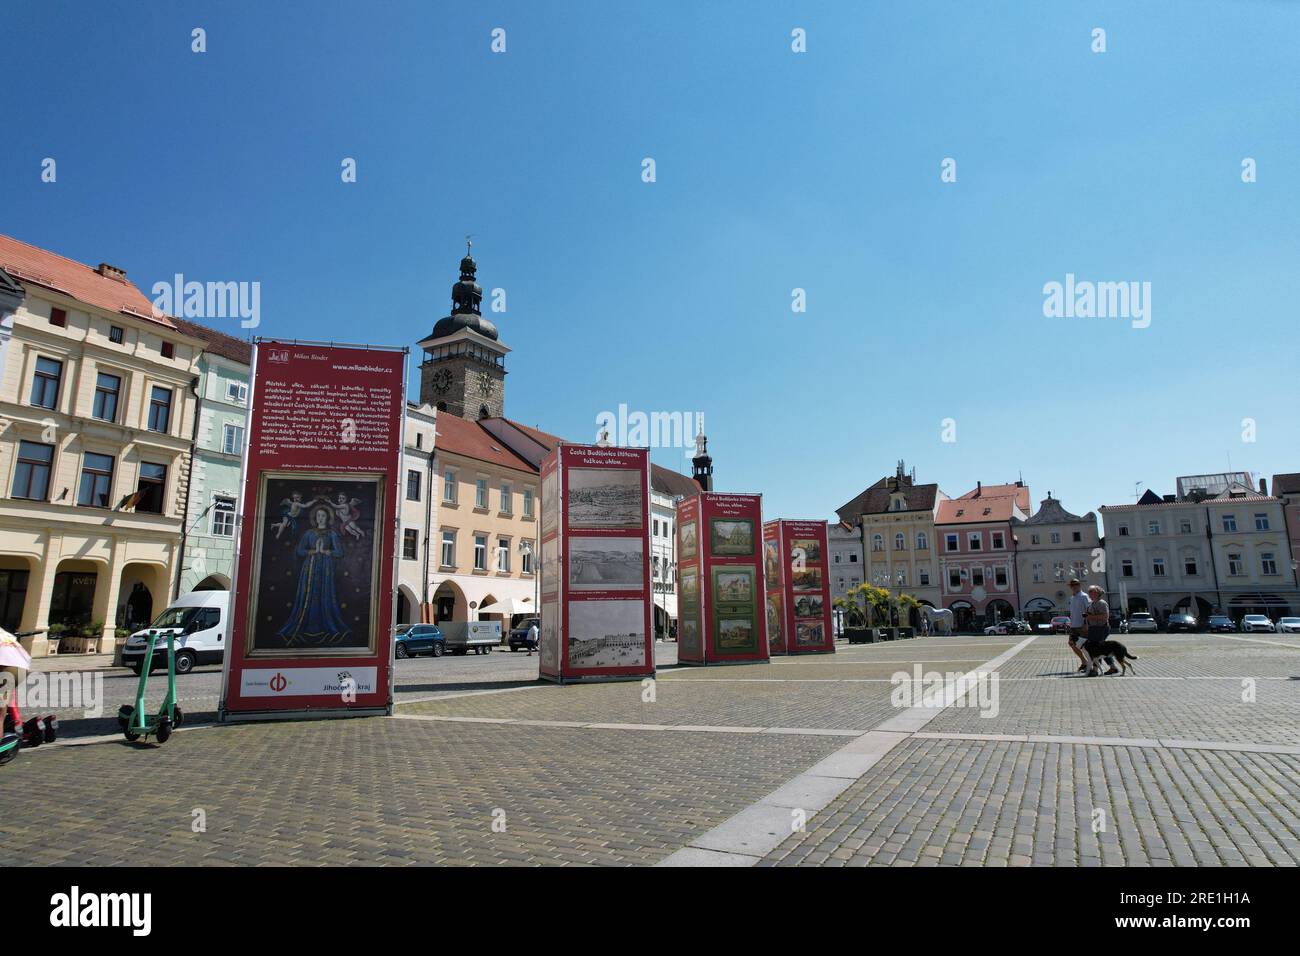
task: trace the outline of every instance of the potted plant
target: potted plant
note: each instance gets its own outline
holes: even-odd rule
[[[899,626],[899,638],[914,638],[916,634],[914,622],[921,613],[921,604],[915,597],[909,594],[900,594],[897,599],[900,615],[906,614],[907,626]]]
[[[67,625],[60,623],[48,625],[46,632],[47,636],[48,654],[52,655],[56,655],[61,652],[62,639],[67,630]]]
[[[873,633],[867,625],[867,617],[862,607],[853,596],[852,590],[849,597],[834,599],[833,606],[844,613],[844,634],[850,644],[867,643],[873,641]]]

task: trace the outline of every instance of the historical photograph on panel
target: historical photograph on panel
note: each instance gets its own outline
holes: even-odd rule
[[[818,539],[812,538],[794,538],[791,542],[791,558],[797,567],[800,563],[819,563],[821,559],[820,543]]]
[[[699,591],[698,582],[698,572],[693,568],[680,571],[680,580],[681,597],[683,604],[693,604],[697,603]]]
[[[822,572],[820,568],[807,568],[792,571],[792,577],[793,591],[820,591],[822,587]]]
[[[764,562],[766,589],[771,590],[780,588],[779,546],[776,540],[764,541]]]
[[[801,646],[820,645],[824,643],[824,625],[820,622],[796,622],[796,644]]]
[[[712,570],[714,588],[713,595],[714,603],[718,605],[741,605],[751,609],[754,601],[754,583],[755,569],[751,567],[720,567]]]
[[[558,537],[554,537],[542,543],[541,552],[541,577],[540,588],[542,594],[554,594],[558,588],[559,572],[559,559]]]
[[[679,656],[692,658],[700,656],[698,621],[692,616],[681,618],[679,632]]]
[[[644,540],[640,537],[597,537],[573,535],[568,538],[568,586],[570,591],[635,590],[643,588],[645,583]]]
[[[693,521],[683,522],[680,526],[680,559],[687,559],[696,557],[698,552],[697,523]]]
[[[637,666],[645,664],[645,604],[639,600],[584,600],[569,602],[567,639],[569,665],[576,669]]]
[[[770,648],[774,650],[783,648],[782,617],[782,596],[778,593],[768,594],[767,603],[767,629]]]
[[[559,667],[559,649],[558,628],[559,606],[557,601],[543,602],[539,639],[540,668],[548,672],[556,672]]]
[[[375,538],[382,526],[382,485],[379,476],[366,478],[318,474],[264,472],[258,494],[257,522],[246,646],[250,656],[292,656],[334,651],[344,654],[375,647],[380,555]]]
[[[567,473],[568,526],[572,528],[615,529],[634,529],[643,527],[644,492],[642,471],[629,469],[603,469],[571,468]]]
[[[542,484],[541,507],[541,526],[543,535],[547,534],[557,526],[559,507],[558,485],[559,473],[557,469],[544,478]]]
[[[711,524],[711,553],[716,556],[745,556],[754,554],[754,521],[747,519],[712,519]]]
[[[753,618],[749,616],[719,615],[716,622],[715,645],[719,651],[757,651],[757,638]]]
[[[824,604],[822,595],[805,595],[796,599],[794,603],[794,613],[796,618],[813,617],[822,617]]]

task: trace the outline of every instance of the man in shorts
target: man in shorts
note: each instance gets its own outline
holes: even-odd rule
[[[1068,603],[1070,626],[1068,643],[1071,649],[1080,662],[1078,673],[1086,673],[1092,664],[1082,649],[1087,639],[1086,634],[1085,614],[1089,601],[1088,597],[1082,590],[1080,581],[1076,578],[1071,578],[1069,585],[1071,593]]]

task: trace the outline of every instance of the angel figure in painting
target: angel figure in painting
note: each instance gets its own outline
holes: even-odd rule
[[[360,540],[364,538],[365,533],[357,523],[361,516],[359,506],[361,502],[358,498],[348,499],[345,493],[339,492],[335,500],[331,504],[340,527],[354,538]]]
[[[286,529],[291,535],[296,533],[299,517],[322,499],[314,498],[310,501],[304,501],[300,492],[291,492],[290,497],[282,500],[280,504],[281,510],[281,519],[271,526],[278,540]]]
[[[301,560],[296,593],[288,619],[278,632],[287,645],[337,643],[350,633],[339,605],[335,575],[338,561],[345,557],[340,534],[330,527],[331,512],[323,506],[311,512],[311,527],[302,535],[295,552]]]

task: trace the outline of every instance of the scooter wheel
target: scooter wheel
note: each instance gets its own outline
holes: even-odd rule
[[[57,717],[53,715],[47,715],[44,719],[44,742],[51,743],[56,741],[59,724]]]
[[[164,718],[159,723],[155,731],[155,738],[158,744],[164,744],[170,737],[172,733],[172,724]]]
[[[184,717],[183,710],[179,705],[175,705],[172,724],[174,728],[178,728],[183,725]]]
[[[5,740],[3,743],[3,749],[0,749],[0,767],[8,763],[16,758],[20,750],[17,740]]]

